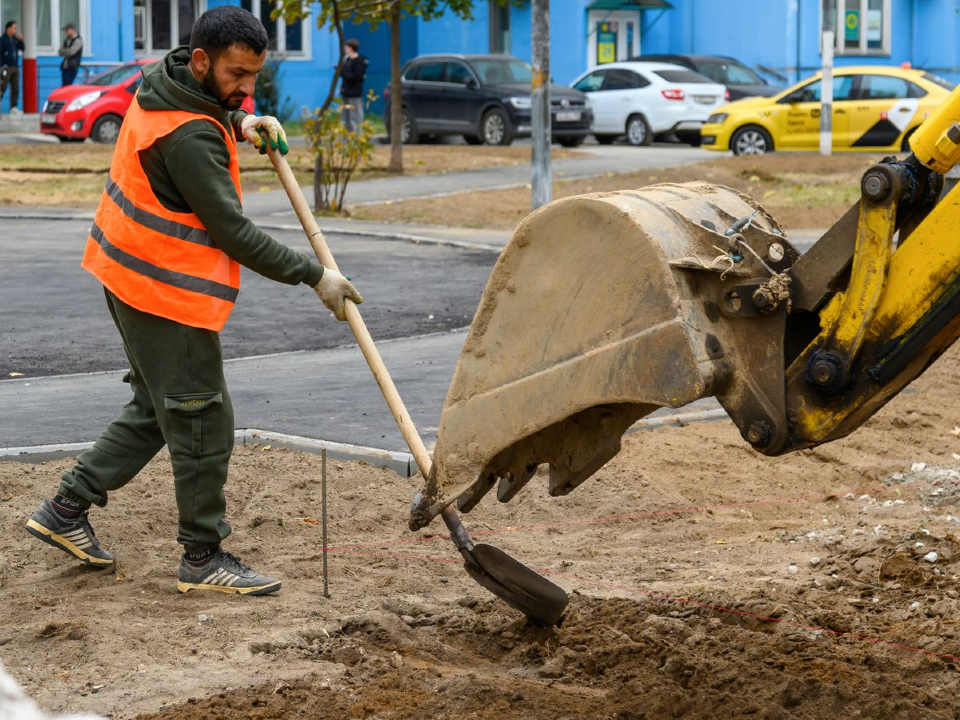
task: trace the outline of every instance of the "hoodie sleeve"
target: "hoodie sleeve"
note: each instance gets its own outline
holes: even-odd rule
[[[302,283],[315,286],[323,275],[323,267],[300,253],[273,239],[242,214],[241,202],[228,169],[229,152],[219,131],[205,120],[183,126],[190,129],[163,148],[164,163],[173,183],[220,248],[229,256],[246,267],[270,279],[291,285]]]

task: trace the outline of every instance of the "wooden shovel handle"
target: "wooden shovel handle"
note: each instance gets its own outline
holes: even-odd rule
[[[406,442],[424,478],[429,477],[432,469],[432,461],[398,392],[355,303],[347,300],[344,308],[348,323]],[[339,270],[320,228],[286,159],[278,150],[267,151],[288,197],[318,259],[326,267]]]

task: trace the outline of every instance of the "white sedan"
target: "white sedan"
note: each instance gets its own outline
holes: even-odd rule
[[[655,136],[670,133],[691,144],[699,144],[699,130],[716,108],[726,104],[727,89],[695,71],[677,65],[657,62],[634,62],[626,61],[605,64],[583,74],[572,83],[572,87],[587,94],[592,104],[594,115],[593,133],[601,144],[608,144],[624,134],[631,145],[649,145]]]

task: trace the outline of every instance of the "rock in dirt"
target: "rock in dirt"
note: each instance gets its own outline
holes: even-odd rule
[[[879,561],[872,557],[868,556],[864,556],[857,559],[853,564],[854,570],[860,575],[871,577],[875,577],[880,567]]]

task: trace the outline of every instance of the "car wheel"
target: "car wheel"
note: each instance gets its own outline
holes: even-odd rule
[[[912,135],[913,135],[917,128],[913,128],[905,135],[902,142],[901,151],[906,152],[910,152],[911,150],[909,142]]]
[[[569,148],[573,148],[581,146],[585,140],[585,136],[577,136],[573,137],[564,137],[558,138],[558,141],[561,146]]]
[[[465,142],[470,145],[479,145],[483,144],[483,140],[479,136],[475,135],[463,135]]]
[[[401,114],[401,144],[417,144],[420,139],[419,133],[416,126],[416,123],[409,109],[403,108]]]
[[[615,140],[617,136],[609,135],[595,135],[595,138],[600,145],[611,145]]]
[[[737,130],[731,139],[730,148],[735,155],[756,155],[765,154],[774,150],[773,140],[767,131],[757,126],[747,126]]]
[[[627,119],[626,134],[628,142],[634,146],[648,146],[652,143],[653,135],[651,129],[644,116],[640,115],[634,115]]]
[[[91,130],[91,138],[96,142],[109,144],[116,142],[119,134],[122,123],[122,118],[116,115],[109,114],[101,117],[94,124]]]
[[[500,145],[504,146],[512,144],[512,130],[505,112],[497,107],[486,112],[481,122],[482,139],[486,145]]]

